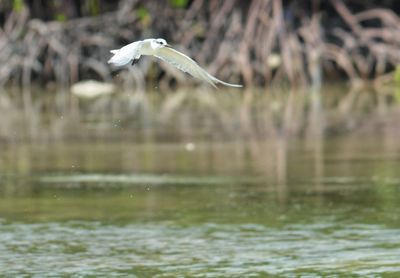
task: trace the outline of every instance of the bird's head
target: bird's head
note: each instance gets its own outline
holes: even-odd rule
[[[157,39],[153,39],[151,42],[151,47],[154,49],[158,49],[164,47],[169,47],[171,46],[167,43],[165,39],[159,38]]]

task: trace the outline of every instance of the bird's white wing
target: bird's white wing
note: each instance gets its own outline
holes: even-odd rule
[[[132,60],[137,58],[140,57],[140,49],[142,41],[138,41],[129,44],[125,46],[118,50],[110,50],[110,52],[114,54],[109,60],[108,63],[113,64],[118,66],[122,66],[128,63]]]
[[[200,79],[207,82],[213,86],[216,87],[214,83],[220,83],[228,86],[239,87],[243,87],[240,85],[232,84],[224,82],[214,77],[208,73],[203,69],[192,59],[186,55],[172,48],[168,47],[163,47],[158,49],[155,56],[165,61],[179,69],[191,75],[196,78]]]

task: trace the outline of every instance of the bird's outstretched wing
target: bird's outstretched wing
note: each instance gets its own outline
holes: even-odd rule
[[[109,60],[108,63],[117,65],[118,66],[122,66],[129,63],[132,60],[138,59],[140,56],[139,52],[141,45],[142,41],[136,41],[125,46],[120,49],[112,50],[109,51],[114,54]]]
[[[242,87],[242,85],[233,84],[222,81],[216,78],[207,72],[203,69],[192,59],[186,55],[170,47],[163,47],[158,49],[155,56],[165,61],[179,69],[193,76],[194,77],[207,82],[216,88],[215,83],[220,83],[227,86],[236,87]]]

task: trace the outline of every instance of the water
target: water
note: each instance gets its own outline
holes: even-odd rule
[[[393,133],[351,133],[333,137],[316,135],[310,139],[300,139],[280,137],[221,139],[205,140],[198,135],[185,136],[180,140],[156,140],[144,141],[126,140],[125,132],[112,138],[97,136],[90,139],[62,138],[58,140],[29,142],[24,140],[2,143],[0,162],[0,273],[7,277],[101,276],[142,277],[299,277],[336,277],[340,276],[379,277],[397,277],[400,273],[400,148]]]

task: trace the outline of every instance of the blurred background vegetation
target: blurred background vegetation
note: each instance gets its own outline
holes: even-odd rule
[[[398,1],[321,0],[295,1],[269,0],[238,1],[202,0],[179,0],[157,1],[127,0],[114,1],[94,0],[83,1],[75,0],[15,0],[0,2],[0,96],[0,109],[7,112],[0,122],[0,139],[7,141],[76,139],[89,140],[99,137],[105,139],[128,138],[141,141],[176,140],[190,141],[195,138],[212,140],[276,138],[280,140],[294,136],[332,135],[355,130],[374,132],[378,129],[387,129],[389,136],[397,134],[397,104],[400,100],[400,71],[398,67],[400,60],[400,5]],[[234,90],[234,94],[220,95],[203,87],[181,86],[188,83],[192,86],[196,81],[173,67],[151,58],[141,59],[138,65],[116,68],[107,64],[110,49],[115,49],[133,41],[151,37],[162,37],[178,49],[191,56],[212,74],[228,82],[245,84],[245,90]],[[96,80],[102,83],[82,83],[90,79]]]
[[[248,86],[262,86],[285,82],[297,86],[318,85],[324,80],[350,80],[352,84],[394,81],[393,74],[400,60],[399,50],[400,36],[399,2],[392,0],[379,1],[341,0],[322,1],[318,0],[296,1],[271,0],[231,1],[209,0],[179,0],[157,1],[125,0],[114,1],[96,0],[81,1],[77,0],[13,0],[0,2],[0,86],[13,85],[29,87],[32,83],[44,85],[53,84],[67,87],[80,80],[91,79],[110,81],[115,78],[130,85],[145,86],[157,83],[162,87],[168,87],[177,83],[187,82],[183,74],[162,63],[161,67],[153,67],[151,62],[143,61],[133,70],[124,70],[116,76],[117,69],[109,67],[106,63],[110,55],[109,50],[136,40],[152,37],[162,37],[181,50],[193,57],[213,74],[230,82],[241,82]]]

